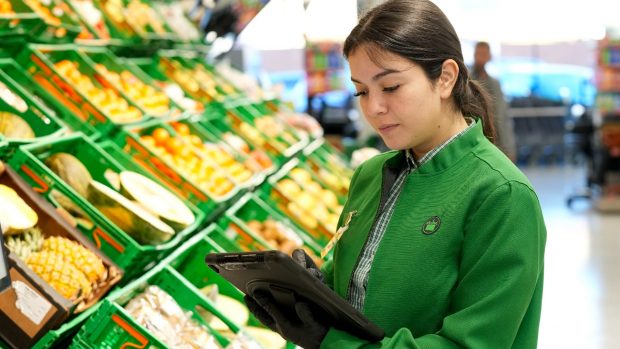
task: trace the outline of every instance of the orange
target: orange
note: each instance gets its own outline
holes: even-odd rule
[[[166,146],[168,141],[170,138],[170,134],[166,129],[162,128],[158,128],[153,131],[152,135],[157,145],[164,146]]]
[[[169,153],[173,155],[177,155],[181,154],[182,150],[183,150],[184,146],[183,142],[179,139],[175,137],[172,137],[167,140],[165,146]]]
[[[188,125],[184,123],[174,122],[176,123],[172,123],[172,125],[176,132],[181,135],[189,135],[190,133],[190,129]]]

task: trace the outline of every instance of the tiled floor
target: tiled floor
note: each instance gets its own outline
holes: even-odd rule
[[[584,181],[584,171],[574,168],[561,167],[557,168],[523,168],[524,172],[529,177],[538,193],[544,212],[548,233],[546,256],[545,285],[539,344],[539,349],[620,349],[620,214],[602,214],[590,208],[587,201],[581,202],[572,210],[565,205],[565,198]]]

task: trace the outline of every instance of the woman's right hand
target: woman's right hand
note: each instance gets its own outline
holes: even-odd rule
[[[325,283],[325,279],[323,274],[317,266],[309,255],[302,249],[295,249],[292,253],[292,259],[301,266],[310,272],[314,276],[320,280],[321,282]]]

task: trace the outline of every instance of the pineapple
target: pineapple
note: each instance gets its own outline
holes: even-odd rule
[[[62,255],[52,251],[44,250],[32,253],[26,260],[26,264],[37,274],[64,297],[71,300],[74,300],[79,297],[86,297],[91,294],[92,290],[91,284],[85,275],[73,265],[65,261]]]
[[[61,255],[66,262],[72,264],[86,276],[91,283],[96,283],[105,279],[106,277],[106,269],[101,259],[95,254],[80,244],[66,238],[54,236],[46,239],[45,240],[42,245],[43,250],[53,252]]]
[[[29,255],[40,250],[42,246],[44,238],[39,228],[30,228],[19,234],[7,236],[6,239],[6,243],[7,247],[21,259],[26,260]]]

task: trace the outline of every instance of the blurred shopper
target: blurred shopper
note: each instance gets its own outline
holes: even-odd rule
[[[475,44],[474,59],[474,65],[471,71],[471,78],[480,82],[491,95],[493,104],[494,120],[494,124],[496,132],[496,145],[514,162],[517,158],[517,154],[513,123],[512,119],[507,112],[507,107],[501,87],[500,82],[496,79],[489,75],[485,68],[486,65],[492,58],[490,46],[487,42],[479,42]]]
[[[546,231],[538,198],[527,178],[492,142],[494,138],[487,94],[477,82],[470,80],[456,32],[442,11],[429,0],[388,0],[367,13],[346,39],[344,48],[364,116],[392,151],[374,157],[358,167],[352,179],[348,198],[341,217],[332,259],[324,264],[321,274],[302,250],[295,250],[293,257],[387,333],[381,341],[372,343],[321,321],[320,312],[303,300],[295,300],[295,313],[283,312],[269,294],[255,293],[245,301],[257,319],[287,339],[307,349],[319,348],[514,349],[536,349],[542,300],[544,255]]]

